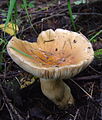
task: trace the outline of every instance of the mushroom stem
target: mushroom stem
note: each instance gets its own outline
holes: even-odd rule
[[[47,79],[41,79],[43,78],[40,79],[41,87],[42,91],[44,95],[54,102],[54,103],[60,107],[65,107],[69,105],[67,104],[73,104],[74,102],[73,95],[72,97],[71,91],[68,85],[66,84],[61,80],[53,80],[49,79],[51,80]]]

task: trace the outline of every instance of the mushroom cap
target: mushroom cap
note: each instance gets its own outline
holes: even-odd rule
[[[94,52],[91,44],[88,40],[83,34],[61,29],[56,29],[54,32],[52,29],[48,29],[50,30],[43,31],[40,33],[37,39],[37,42],[34,42],[32,43],[15,38],[17,37],[12,37],[12,39],[8,42],[7,49],[8,53],[16,64],[17,64],[26,71],[38,77],[48,79],[59,79],[57,78],[64,79],[69,78],[74,76],[87,67],[92,61],[94,57]],[[26,55],[20,53],[13,49],[11,48],[14,48],[25,53],[31,57],[27,57]]]

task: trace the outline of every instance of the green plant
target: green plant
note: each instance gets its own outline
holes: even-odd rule
[[[98,32],[90,38],[90,42],[94,43],[98,41],[97,40],[96,37],[102,33],[102,30],[101,30]],[[101,58],[102,54],[102,49],[99,49],[94,52],[95,53],[95,57],[100,58]]]
[[[1,45],[0,50],[0,72],[2,69],[2,63],[4,60],[4,56],[6,52],[6,46],[8,42],[4,40],[1,38],[0,39],[0,47]]]
[[[7,27],[9,23],[12,23],[12,27],[15,31],[15,35],[16,35],[17,29],[16,30],[17,20],[18,13],[17,10],[17,0],[10,0],[9,2],[9,6],[6,20],[5,21],[5,25],[4,29],[6,30]],[[2,69],[2,65],[1,65],[4,60],[4,56],[6,52],[6,47],[7,43],[6,39],[0,38],[0,47],[1,45],[0,50],[0,71]],[[34,3],[31,3],[27,4],[27,0],[22,0],[23,2],[24,7],[28,18],[30,22],[30,23],[32,26],[33,28],[33,26],[31,22],[31,20],[27,9],[27,5],[29,7],[33,7],[32,4]],[[3,15],[6,16],[6,14]],[[5,37],[5,32],[4,35]]]
[[[6,29],[7,25],[11,19],[13,10],[15,8],[16,10],[15,6],[16,8],[16,0],[10,0],[9,8],[8,11],[7,18],[5,23],[5,27]]]
[[[95,39],[98,35],[102,33],[102,30],[100,30],[100,31],[95,34],[95,35],[90,38],[90,42],[96,42],[96,39]]]
[[[35,6],[35,1],[32,1],[28,3],[27,2],[26,0],[26,7],[29,8],[34,8]],[[25,9],[25,5],[23,4],[21,4],[21,8]],[[24,2],[23,1],[23,3],[24,3]]]
[[[17,18],[18,14],[17,9],[17,0],[10,0],[8,12],[7,17],[5,24],[5,29],[7,26],[7,25],[10,21],[15,24],[17,24]],[[23,2],[23,6],[25,10],[29,21],[34,31],[35,31],[31,22],[31,21],[27,8],[30,7],[34,7],[32,2],[27,3],[27,0],[22,0]],[[16,30],[15,33],[16,35]]]
[[[74,31],[76,31],[76,27],[74,22],[74,18],[73,18],[71,5],[70,0],[68,0],[68,4],[67,4],[70,17],[70,20],[74,29]]]
[[[102,57],[102,49],[99,49],[95,51],[95,57],[100,58],[102,58],[101,55]]]
[[[10,21],[12,23],[12,27],[14,32],[14,35],[16,35],[17,32],[17,28],[16,27],[18,26],[16,25],[17,23],[16,21],[17,21],[17,16],[18,16],[18,13],[17,13],[17,3],[16,0],[10,0],[10,2],[9,2],[9,9],[8,9],[7,18],[6,18],[5,26],[4,29],[6,29]],[[5,30],[4,31],[5,31]]]
[[[27,0],[22,0],[24,5],[24,8],[26,12],[27,16],[31,26],[32,26],[34,32],[37,34],[37,32],[35,30],[31,21],[31,19],[28,12],[27,5]]]

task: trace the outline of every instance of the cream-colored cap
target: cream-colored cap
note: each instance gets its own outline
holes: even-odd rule
[[[52,29],[48,29],[50,30],[42,31],[39,35],[37,41],[32,43],[15,38],[17,37],[12,37],[12,39],[8,42],[7,49],[8,53],[11,57],[15,63],[16,63],[22,68],[26,71],[32,74],[41,78],[50,79],[59,79],[57,78],[64,79],[69,78],[76,75],[77,74],[82,70],[86,68],[92,61],[94,57],[94,52],[91,44],[88,40],[83,34],[61,29],[56,29],[54,32]],[[18,50],[21,51],[27,55],[25,55],[21,53],[17,52],[17,50]],[[29,57],[25,56],[28,55],[31,57]],[[11,48],[15,48],[16,50],[15,50]]]

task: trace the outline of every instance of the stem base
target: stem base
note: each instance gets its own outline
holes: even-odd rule
[[[60,107],[66,107],[70,104],[73,104],[74,102],[73,95],[72,97],[71,91],[68,85],[66,84],[61,80],[52,80],[40,79],[41,84],[41,88],[44,95],[54,102],[54,103]]]

